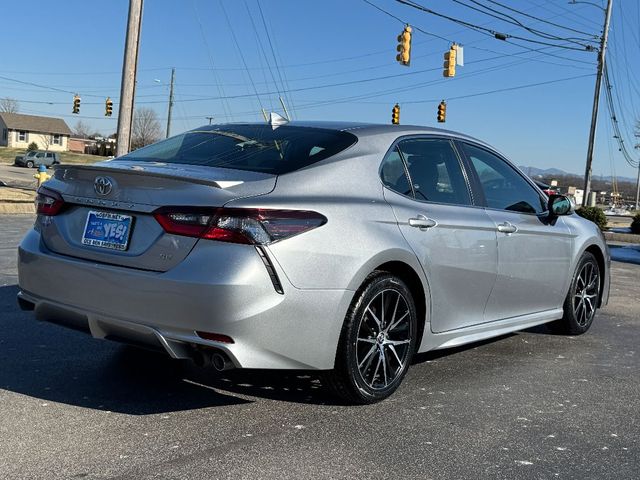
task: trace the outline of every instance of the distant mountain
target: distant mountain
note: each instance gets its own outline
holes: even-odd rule
[[[542,169],[534,167],[524,166],[519,166],[518,168],[530,177],[547,176],[573,176],[583,178],[583,174],[570,173],[556,168]],[[628,182],[635,183],[637,178],[628,177],[617,177],[617,182]],[[610,182],[613,178],[610,176],[593,175],[593,178],[598,180]]]

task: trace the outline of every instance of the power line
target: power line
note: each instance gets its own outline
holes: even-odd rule
[[[260,0],[256,0],[258,8],[262,22],[268,41],[271,53],[273,58],[276,71],[282,87],[284,92],[285,81],[283,79],[283,75],[279,66],[275,52],[275,49],[269,31],[261,5]],[[287,101],[293,109],[293,103],[289,94],[284,97],[288,100]],[[289,92],[284,93],[290,93],[290,89]]]
[[[639,168],[639,162],[633,159],[629,153],[624,142],[619,126],[615,110],[613,98],[611,92],[612,87],[610,82],[608,68],[606,63],[604,69],[605,90],[608,109],[610,113],[610,117],[616,140],[617,140],[619,148],[628,165],[634,168]]]
[[[250,72],[249,71],[241,48],[236,37],[235,33],[228,16],[222,0],[219,3],[222,10],[231,34],[233,40],[242,62],[252,87],[255,95],[258,101],[258,105],[262,111],[263,108],[262,102]]]
[[[591,37],[597,39],[599,35],[595,35],[592,33],[586,32],[562,25],[555,23],[550,21],[527,13],[513,8],[496,1],[492,0],[486,0],[491,3],[499,6],[505,9],[526,17],[530,18],[543,23],[554,26],[558,28],[563,29]]]
[[[564,38],[532,28],[524,24],[512,16],[498,11],[490,7],[484,5],[475,0],[469,0],[474,4],[479,6],[482,8],[478,8],[468,4],[460,0],[451,0],[453,2],[496,19],[522,28],[533,34],[549,40],[567,41],[581,46],[587,50],[594,48],[577,40],[586,41],[590,41],[581,38],[571,37]]]
[[[220,80],[216,71],[216,67],[213,55],[205,34],[203,25],[196,5],[196,1],[193,0],[192,6],[199,28],[207,53],[210,63],[210,70],[217,87],[219,95],[224,97],[224,89],[220,82]],[[223,99],[221,103],[226,118],[233,120],[233,115],[231,112],[230,105]]]
[[[399,3],[453,22],[493,37],[500,40],[504,40],[511,38],[532,43],[578,51],[589,51],[593,48],[581,48],[541,41],[515,35],[502,33],[494,30],[446,15],[442,14],[409,0],[395,0]]]
[[[407,24],[410,22],[405,22],[403,19],[382,8],[368,0],[362,0],[366,3],[372,6],[378,10],[403,24]],[[430,36],[435,36],[435,37],[446,41],[450,43],[455,43],[453,40],[424,30],[412,23],[412,26],[415,30]],[[548,55],[564,60],[591,65],[594,63],[590,62],[566,57],[550,53]],[[505,38],[506,43],[509,43],[524,50],[535,52],[542,50],[543,49],[535,49],[509,40]],[[492,53],[499,54],[499,52],[489,49],[473,46],[472,43],[466,43],[465,46]],[[514,54],[510,53],[502,53],[502,55],[513,56],[522,53],[522,52]],[[540,61],[543,63],[548,63],[553,64],[555,63]],[[493,38],[493,35],[487,34]],[[557,44],[552,46],[557,47]]]

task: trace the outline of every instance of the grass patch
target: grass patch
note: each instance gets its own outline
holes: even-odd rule
[[[67,152],[60,152],[60,157],[61,163],[80,164],[90,164],[106,160],[107,157],[92,155]],[[16,156],[22,155],[26,154],[25,150],[5,147],[0,147],[0,163],[5,164],[13,164]]]

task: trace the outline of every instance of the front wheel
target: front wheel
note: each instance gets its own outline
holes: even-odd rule
[[[564,304],[564,313],[563,318],[552,324],[552,328],[560,333],[572,335],[579,335],[586,332],[592,324],[598,306],[601,282],[601,273],[595,256],[589,252],[585,252],[579,261],[566,298]]]
[[[34,162],[32,161],[27,161],[26,163],[26,167],[29,168],[33,168],[34,166]]]
[[[327,374],[325,381],[336,394],[349,402],[361,404],[370,404],[384,399],[391,395],[399,386],[408,369],[416,347],[417,331],[417,318],[415,306],[411,293],[403,281],[394,275],[382,272],[373,272],[357,292],[346,316],[337,351],[335,368]]]

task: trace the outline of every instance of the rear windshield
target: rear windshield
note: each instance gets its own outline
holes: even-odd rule
[[[317,128],[290,126],[281,126],[274,128],[266,125],[233,125],[202,127],[134,151],[120,158],[122,160],[211,166],[268,173],[278,175],[300,169],[339,153],[354,144],[358,140],[354,135],[346,132]]]

